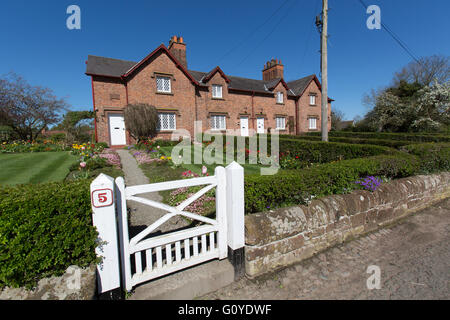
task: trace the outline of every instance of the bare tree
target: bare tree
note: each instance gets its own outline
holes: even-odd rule
[[[393,86],[398,86],[401,80],[411,83],[418,83],[423,86],[430,85],[435,80],[439,83],[445,83],[449,81],[450,77],[450,72],[449,57],[437,55],[427,57],[423,57],[416,61],[411,62],[394,75]]]
[[[345,114],[339,109],[335,107],[334,107],[331,112],[331,130],[336,131],[334,130],[338,130],[340,123],[344,120]]]
[[[21,77],[13,73],[10,73],[0,78],[0,124],[8,126],[22,139],[27,140],[34,140],[47,126],[58,122],[63,111],[67,110],[67,104],[64,99],[58,99],[53,93],[51,89],[38,86],[33,86],[29,84]]]
[[[131,136],[138,141],[143,140],[148,138],[152,138],[157,135],[158,130],[158,126],[159,120],[157,111],[155,107],[147,104],[135,104],[133,105],[128,105],[124,111],[124,115],[125,125]]]

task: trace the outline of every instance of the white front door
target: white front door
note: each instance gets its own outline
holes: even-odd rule
[[[247,136],[249,135],[248,124],[248,117],[241,117],[240,120],[241,136]]]
[[[262,133],[261,134],[265,132],[264,129],[264,118],[257,118],[257,132],[258,134]]]
[[[111,144],[112,146],[117,145],[126,145],[126,136],[124,119],[123,115],[117,114],[110,114],[109,117],[109,124],[110,132]]]

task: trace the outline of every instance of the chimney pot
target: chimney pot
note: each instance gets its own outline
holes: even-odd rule
[[[179,37],[179,42],[182,43],[183,43],[183,37]]]

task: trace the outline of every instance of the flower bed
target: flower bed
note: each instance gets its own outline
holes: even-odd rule
[[[3,142],[0,146],[0,153],[17,153],[40,152],[48,152],[65,151],[72,150],[70,146],[64,143],[55,143],[50,140],[44,140],[41,142],[31,141],[27,141],[17,140],[19,141],[7,142]]]

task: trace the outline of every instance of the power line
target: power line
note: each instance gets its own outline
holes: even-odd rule
[[[285,0],[281,5],[281,6],[276,9],[269,18],[265,20],[262,24],[258,26],[252,31],[244,38],[238,43],[224,54],[218,61],[219,62],[221,61],[232,52],[248,40],[248,38],[252,37],[255,33],[272,19],[290,0]]]
[[[400,39],[400,37],[395,34],[386,24],[382,22],[377,20],[393,39],[406,51],[408,55],[412,57],[413,59],[414,60],[421,65],[423,65],[421,63],[415,56],[412,52],[412,50],[407,46],[405,42]],[[367,10],[368,6],[362,1],[364,0],[358,0],[363,7]]]
[[[293,5],[290,7],[289,8],[285,14],[281,18],[274,27],[267,35],[263,40],[259,42],[247,56],[238,64],[235,66],[239,66],[249,58],[263,42],[265,42],[275,30],[278,26],[291,11],[291,9],[298,3],[294,1]]]
[[[315,19],[315,17],[314,17],[310,26],[310,28],[306,43],[305,49],[303,53],[302,57],[300,61],[299,66],[303,65],[304,60],[309,47],[309,44],[313,28]],[[314,14],[316,14],[318,9],[318,5],[320,0],[316,0],[316,5],[314,9]]]

